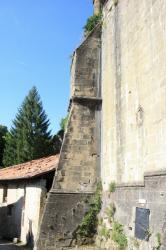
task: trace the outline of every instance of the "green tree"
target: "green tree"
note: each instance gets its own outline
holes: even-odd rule
[[[68,114],[66,117],[62,118],[60,124],[61,130],[65,131],[67,126],[68,118]]]
[[[61,119],[60,124],[60,129],[57,133],[57,134],[54,135],[52,139],[53,152],[56,154],[60,153],[61,148],[64,136],[65,131],[67,126],[68,118],[68,114],[67,116]]]
[[[49,126],[49,121],[45,112],[43,108],[41,100],[36,87],[33,87],[25,98],[18,112],[14,121],[13,120],[13,125],[10,131],[6,136],[6,146],[4,151],[4,155],[3,162],[5,166],[16,164],[43,157],[47,156],[53,153],[50,131],[48,130]]]
[[[5,145],[5,137],[7,133],[7,131],[8,131],[6,126],[0,125],[0,166],[3,166],[3,163],[2,163],[4,151]]]
[[[62,144],[64,135],[64,130],[59,130],[58,133],[53,136],[52,141],[53,150],[54,154],[59,154],[61,149]]]

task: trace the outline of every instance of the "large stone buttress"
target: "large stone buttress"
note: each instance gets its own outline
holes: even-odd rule
[[[48,196],[41,224],[37,246],[37,250],[60,249],[71,246],[73,243],[73,236],[89,207],[88,202],[95,190],[100,174],[100,116],[101,105],[100,86],[100,73],[101,27],[97,26],[94,30],[75,51],[73,57],[71,71],[71,97],[69,111],[69,117],[67,129],[62,147],[58,169],[55,175],[53,186]]]

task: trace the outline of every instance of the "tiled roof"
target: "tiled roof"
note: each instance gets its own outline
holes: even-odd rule
[[[20,164],[5,168],[1,169],[0,170],[0,181],[5,180],[9,180],[26,179],[33,178],[50,172],[55,170],[57,168],[59,160],[59,155],[55,155],[48,157],[30,161],[25,163]]]

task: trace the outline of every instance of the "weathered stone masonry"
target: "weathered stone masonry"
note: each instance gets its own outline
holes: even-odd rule
[[[102,130],[101,143],[102,149],[101,160],[101,174],[104,191],[103,198],[103,218],[105,209],[114,201],[116,208],[115,219],[124,226],[125,233],[128,239],[128,249],[146,249],[151,250],[157,248],[158,244],[156,234],[161,234],[162,249],[166,250],[165,237],[166,211],[166,202],[165,198],[166,192],[166,177],[165,173],[166,167],[166,99],[166,68],[165,64],[166,50],[166,2],[161,0],[119,0],[117,1],[109,0],[105,2],[103,10],[102,43],[102,64],[101,68],[102,76],[101,82],[102,90]],[[139,240],[137,233],[137,228],[144,228],[145,220],[147,223],[147,228],[141,230],[150,235],[149,241],[143,240]],[[117,186],[115,194],[110,194],[108,190],[109,184],[115,180]],[[137,209],[149,214],[149,218],[143,218],[139,215],[139,221],[136,217]],[[139,246],[135,247],[134,243],[137,239]]]
[[[39,238],[37,246],[39,250],[58,249],[71,246],[73,241],[73,235],[88,209],[88,203],[96,187],[100,174],[99,168],[100,152],[98,144],[100,140],[100,113],[101,107],[100,84],[99,70],[100,68],[100,50],[101,44],[100,40],[101,32],[101,28],[99,25],[85,40],[75,52],[73,56],[73,61],[71,69],[71,84],[72,88],[71,93],[71,99],[68,126],[62,148],[58,170],[56,173],[53,186],[47,200],[41,226]]]
[[[116,208],[115,219],[124,226],[125,233],[128,239],[128,249],[135,249],[134,246],[137,239],[138,241],[139,248],[135,248],[140,250],[147,249],[155,249],[158,245],[157,238],[157,234],[161,234],[161,239],[162,245],[161,249],[165,250],[166,248],[166,192],[166,173],[162,172],[156,173],[149,173],[145,176],[144,183],[140,184],[121,185],[117,186],[116,191],[110,195],[110,192],[104,192],[103,197],[103,206],[102,210],[103,214],[102,214],[105,219],[105,212],[110,204],[114,204]],[[141,240],[136,238],[135,231],[137,226],[136,221],[136,208],[146,209],[144,210],[149,212],[149,224],[147,234],[147,236],[149,231],[150,236],[148,240]],[[141,219],[138,224],[139,227],[143,226]]]
[[[136,250],[134,243],[138,239],[137,249],[146,249],[151,250],[156,248],[158,244],[156,234],[161,234],[162,250],[166,250],[166,199],[166,159],[165,155],[166,149],[166,69],[165,65],[166,51],[166,1],[160,0],[94,0],[95,14],[100,12],[100,8],[104,3],[102,28],[97,26],[74,53],[71,71],[71,98],[69,122],[61,153],[59,167],[54,180],[54,184],[47,201],[41,227],[38,244],[38,250],[44,250],[59,249],[71,246],[73,242],[73,235],[89,206],[87,202],[93,194],[97,181],[101,175],[103,186],[103,207],[101,213],[105,221],[108,222],[104,211],[113,201],[116,207],[115,219],[124,225],[124,230],[128,240],[128,249]],[[136,216],[137,209],[143,209],[149,217],[143,220],[148,224],[146,229],[149,234],[149,241],[135,238],[138,224],[140,229],[142,225]],[[109,184],[114,181],[118,184],[115,193],[110,194],[108,190]],[[100,115],[101,117],[101,138],[100,135]],[[102,98],[102,115],[101,112],[101,96]]]

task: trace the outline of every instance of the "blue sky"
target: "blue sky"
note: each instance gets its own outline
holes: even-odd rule
[[[54,134],[59,128],[59,122],[66,114],[69,101],[70,87],[70,65],[72,52],[80,44],[83,34],[83,27],[87,19],[92,13],[92,0],[1,0],[0,3],[0,124],[6,125],[9,129],[20,105],[32,86],[36,86],[42,99],[44,108],[51,123],[50,128]]]

